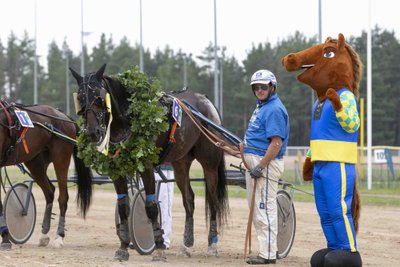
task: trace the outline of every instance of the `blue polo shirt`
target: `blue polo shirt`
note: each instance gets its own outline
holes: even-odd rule
[[[265,102],[257,102],[257,106],[250,119],[245,135],[245,144],[244,153],[254,154],[260,156],[264,156],[266,151],[269,146],[271,141],[271,137],[278,136],[282,138],[282,146],[276,158],[278,159],[282,159],[287,147],[290,129],[289,122],[289,117],[286,109],[276,93],[275,93]]]

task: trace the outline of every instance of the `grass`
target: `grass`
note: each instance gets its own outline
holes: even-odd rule
[[[359,188],[361,195],[361,200],[363,205],[389,206],[400,207],[400,181],[394,181],[389,184],[385,183],[373,184],[371,190],[367,189],[366,183],[360,183]],[[311,182],[305,182],[301,185],[296,179],[295,172],[292,170],[285,170],[283,179],[287,182],[292,183],[296,189],[299,189],[313,194],[313,186]],[[294,202],[314,202],[314,196],[302,192],[294,189]],[[228,186],[228,193],[230,197],[247,198],[246,191],[238,186]],[[192,182],[192,186],[195,194],[204,196],[204,186],[202,182]],[[191,177],[202,177],[203,175],[202,170],[191,170]],[[286,189],[290,192],[290,188]]]
[[[383,181],[379,183],[374,183],[371,190],[368,190],[364,181],[359,184],[359,188],[363,205],[389,206],[400,207],[400,179],[391,182]],[[287,182],[292,183],[294,187],[303,191],[313,193],[313,185],[309,182],[305,182],[301,185],[296,176],[294,170],[285,170],[283,179]],[[11,183],[14,184],[18,182],[22,182],[26,180],[30,180],[29,176],[25,174],[25,176],[16,166],[7,167],[7,173]],[[246,198],[246,190],[238,186],[228,186],[228,195],[232,198]],[[314,196],[295,190],[294,193],[294,202],[314,202]],[[200,196],[204,196],[204,182],[191,182],[195,195]],[[200,178],[204,177],[202,170],[198,169],[192,169],[190,173],[191,178]],[[110,190],[114,190],[113,184],[109,184],[95,185],[95,189]],[[55,179],[55,174],[54,169],[50,166],[48,171],[48,175],[51,179]],[[5,180],[6,174],[3,167],[2,173],[3,181]],[[180,195],[180,191],[175,184],[175,193]],[[68,183],[72,187],[77,185],[74,183]],[[70,174],[72,174],[74,170],[70,170]],[[290,192],[290,187],[286,189]]]

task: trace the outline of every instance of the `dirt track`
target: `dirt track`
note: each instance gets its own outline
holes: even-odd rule
[[[44,202],[41,192],[34,191],[38,212],[36,227],[34,233],[28,242],[22,245],[14,245],[11,251],[0,251],[0,266],[7,266],[249,266],[243,262],[244,241],[248,212],[246,200],[234,198],[230,199],[231,216],[228,223],[219,239],[219,257],[206,257],[207,231],[205,227],[204,212],[204,198],[196,197],[195,228],[195,242],[192,258],[177,256],[179,245],[182,239],[184,216],[180,195],[175,195],[173,211],[173,228],[172,247],[167,252],[168,261],[165,263],[151,262],[151,256],[142,256],[130,249],[130,258],[128,262],[113,262],[112,258],[119,243],[115,232],[114,219],[115,197],[113,192],[96,189],[93,204],[85,221],[78,216],[75,203],[75,190],[70,190],[70,202],[66,220],[67,233],[64,240],[65,244],[62,249],[56,249],[51,246],[43,248],[37,246],[40,235],[40,226],[43,214]],[[364,266],[400,266],[400,222],[400,208],[364,206],[362,212],[360,231],[358,237],[358,246],[363,259]],[[295,203],[297,219],[297,225],[295,241],[291,252],[287,258],[278,261],[277,266],[309,266],[309,259],[314,251],[325,246],[323,235],[319,224],[319,220],[313,203]],[[50,238],[54,239],[58,217],[55,216],[50,234]],[[257,242],[254,236],[252,242],[253,251],[257,249]],[[58,208],[56,204],[54,211],[58,216]]]

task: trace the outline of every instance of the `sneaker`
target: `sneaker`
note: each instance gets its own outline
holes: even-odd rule
[[[274,264],[276,263],[276,259],[265,259],[259,256],[254,256],[256,257],[249,257],[246,262],[249,264],[253,265],[264,264]]]

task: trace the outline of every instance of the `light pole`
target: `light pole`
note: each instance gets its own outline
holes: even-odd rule
[[[66,79],[66,112],[69,117],[70,113],[70,94],[69,77],[69,58],[68,47],[66,42],[66,38],[65,38],[63,50],[64,50],[64,54],[66,61],[66,71],[65,75]]]
[[[216,8],[216,0],[214,0],[214,60],[215,64],[214,69],[214,103],[219,111],[220,109],[219,103],[218,76],[218,61],[217,48],[218,50],[217,41],[217,27]]]
[[[187,86],[187,58],[185,52],[183,55],[183,88],[186,88]]]
[[[143,72],[144,70],[143,52],[142,33],[142,0],[140,0],[140,71]]]
[[[319,44],[322,43],[322,4],[322,0],[318,0],[318,27],[319,25],[318,32],[318,42]],[[313,107],[315,100],[315,91],[313,90],[311,90],[311,98],[312,104],[311,106]]]
[[[81,76],[83,77],[85,73],[84,66],[84,37],[83,14],[83,0],[81,0]]]
[[[35,34],[34,41],[34,93],[33,100],[34,104],[37,104],[38,102],[38,97],[37,73],[37,32],[37,0],[35,0],[34,15],[35,13],[34,22],[34,36]]]
[[[220,91],[219,99],[220,103],[219,101],[220,110],[219,108],[221,119],[222,121],[223,119],[223,58],[221,57],[219,78],[220,83],[219,84],[219,93]]]
[[[371,0],[368,0],[368,22],[367,45],[367,182],[368,190],[371,190],[372,186],[372,47],[371,24]]]

